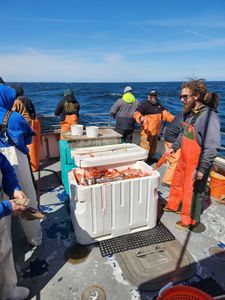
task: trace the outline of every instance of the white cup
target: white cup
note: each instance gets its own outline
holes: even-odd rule
[[[83,125],[79,124],[73,124],[75,125],[71,125],[71,134],[74,135],[83,135]]]
[[[94,137],[98,137],[98,129],[100,129],[96,126],[87,126],[86,129],[86,133],[87,137],[93,138]]]

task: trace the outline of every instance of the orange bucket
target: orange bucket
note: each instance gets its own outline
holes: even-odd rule
[[[162,294],[156,299],[159,300],[213,300],[213,297],[212,297],[204,292],[196,288],[188,286],[180,285],[181,286],[176,286],[169,288],[162,292]]]
[[[210,173],[210,196],[218,199],[225,195],[225,176],[214,171],[213,171],[211,172]]]

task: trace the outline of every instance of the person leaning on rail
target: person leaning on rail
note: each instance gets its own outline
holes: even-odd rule
[[[138,100],[134,97],[132,87],[128,86],[124,88],[124,91],[122,97],[117,100],[112,107],[110,113],[111,116],[116,119],[116,123],[115,130],[122,135],[124,143],[132,143],[133,134],[134,130],[135,122],[133,118],[133,115],[136,110],[139,106],[140,104]]]
[[[183,125],[182,132],[167,152],[168,155],[175,152],[180,148],[181,152],[179,160],[176,167],[172,181],[167,206],[163,209],[168,212],[180,212],[181,220],[175,224],[178,229],[191,229],[200,223],[201,207],[201,203],[204,196],[208,177],[214,159],[217,155],[217,150],[220,146],[220,121],[217,113],[217,109],[219,101],[219,96],[215,93],[208,92],[205,82],[202,80],[192,80],[182,85],[180,98],[184,106],[184,112],[189,114]]]
[[[54,112],[55,116],[60,116],[61,124],[60,122],[61,128],[61,133],[72,130],[71,129],[71,125],[76,124],[78,123],[79,119],[79,115],[80,105],[71,89],[68,89],[64,91],[64,96],[63,98],[57,105]],[[62,134],[61,134],[61,138],[63,137]]]

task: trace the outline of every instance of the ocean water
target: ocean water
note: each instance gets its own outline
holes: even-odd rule
[[[112,105],[121,95],[125,86],[132,86],[136,97],[141,102],[145,100],[149,91],[154,89],[158,91],[160,100],[163,104],[171,113],[176,114],[183,108],[179,98],[180,89],[182,82],[139,82],[137,83],[127,82],[125,83],[20,83],[23,87],[26,95],[30,97],[34,104],[37,112],[39,116],[43,117],[44,126],[48,127],[51,123],[58,124],[58,118],[54,118],[54,110],[58,101],[62,100],[64,90],[70,88],[73,90],[75,95],[81,106],[80,115],[80,122],[85,124],[88,121],[93,121],[93,117],[84,116],[85,114],[98,113],[109,113]],[[211,82],[206,82],[209,90],[220,94],[220,98],[219,113],[221,121],[221,128],[225,133],[225,81],[215,81]],[[94,121],[108,122],[108,116],[99,116],[98,118],[94,116]],[[221,144],[225,145],[225,135]]]

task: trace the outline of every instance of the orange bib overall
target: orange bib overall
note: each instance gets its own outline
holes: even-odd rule
[[[201,201],[204,196],[204,192],[206,184],[207,179],[206,175],[201,181],[195,181],[194,176],[198,165],[201,152],[201,148],[196,139],[196,135],[193,126],[188,124],[184,124],[184,129],[182,138],[181,149],[181,155],[174,173],[171,186],[167,207],[172,210],[177,211],[181,208],[181,223],[186,226],[190,225],[194,225],[200,222],[201,208]]]
[[[39,169],[40,159],[40,152],[41,134],[41,123],[39,119],[37,118],[34,120],[32,120],[31,126],[33,130],[35,133],[35,135],[32,140],[32,144],[28,145],[29,150],[30,162],[32,170],[32,171],[36,171]]]
[[[77,114],[73,114],[71,115],[66,115],[65,120],[60,123],[61,127],[61,132],[66,132],[71,130],[71,125],[73,125],[78,123],[78,118]],[[61,134],[61,138],[62,140],[62,136]]]

